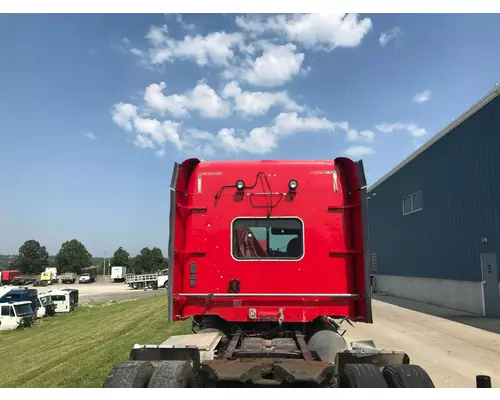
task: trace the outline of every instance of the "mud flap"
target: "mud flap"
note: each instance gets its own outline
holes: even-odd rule
[[[137,345],[136,343],[130,353],[129,359],[135,361],[181,361],[188,361],[192,362],[193,370],[198,371],[200,367],[200,350],[195,346],[187,346],[179,347],[160,345]]]
[[[343,377],[344,373],[345,365],[350,364],[364,364],[366,363],[375,365],[378,367],[397,364],[410,364],[410,357],[404,351],[378,349],[373,341],[359,341],[357,342],[352,342],[351,345],[352,349],[337,353],[335,361],[336,375],[339,379]]]

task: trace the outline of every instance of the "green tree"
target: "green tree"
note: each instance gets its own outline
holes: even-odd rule
[[[57,254],[55,258],[55,263],[59,273],[66,272],[70,272],[81,273],[81,269],[90,266],[91,264],[92,255],[87,250],[83,244],[77,240],[73,239],[62,244],[60,251]]]
[[[129,266],[130,261],[129,260],[130,254],[125,250],[121,247],[119,247],[114,253],[114,254],[111,260],[111,266]]]
[[[156,247],[155,246],[152,250],[145,246],[136,257],[133,263],[133,269],[136,273],[139,272],[153,272],[167,268],[166,267],[165,260],[162,253],[161,249]]]
[[[48,253],[45,246],[41,246],[39,242],[35,240],[27,240],[19,249],[19,255],[13,262],[11,267],[20,269],[23,274],[40,274],[48,265]]]

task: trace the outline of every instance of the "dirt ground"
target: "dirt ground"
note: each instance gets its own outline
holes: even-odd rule
[[[491,375],[493,387],[500,387],[500,320],[484,318],[443,308],[385,296],[374,296],[373,304],[374,324],[355,324],[355,329],[347,326],[346,341],[373,339],[379,348],[404,350],[409,356],[412,363],[420,365],[428,372],[437,387],[475,387],[475,376],[481,374]],[[122,283],[95,282],[90,284],[58,285],[79,289],[80,303],[115,300],[166,294],[164,288],[157,291],[132,290]]]
[[[412,364],[418,364],[428,372],[437,387],[450,388],[460,388],[475,387],[475,375],[485,374],[491,376],[493,387],[500,387],[500,333],[500,320],[484,318],[439,307],[388,297],[375,297],[373,304],[374,324],[356,324],[354,329],[349,327],[345,335],[348,341],[373,339],[379,348],[404,350],[409,356]]]

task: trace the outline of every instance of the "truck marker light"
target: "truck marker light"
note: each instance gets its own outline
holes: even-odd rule
[[[244,181],[240,180],[238,180],[235,185],[237,189],[237,190],[242,191],[244,189],[245,185]]]
[[[298,185],[298,182],[295,180],[293,179],[289,181],[289,186],[290,190],[294,191],[294,189],[295,191]]]

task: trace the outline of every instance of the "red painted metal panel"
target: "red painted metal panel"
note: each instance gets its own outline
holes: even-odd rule
[[[174,321],[194,315],[217,315],[229,321],[248,321],[250,308],[256,309],[259,316],[282,317],[285,322],[307,322],[320,315],[343,316],[360,321],[367,320],[365,275],[360,187],[355,164],[347,158],[339,158],[334,161],[276,161],[200,162],[195,159],[186,160],[181,166],[175,189],[176,197],[173,273],[172,294]],[[236,260],[232,255],[232,223],[236,218],[247,217],[267,218],[296,217],[303,221],[304,237],[304,254],[299,260]],[[239,280],[239,293],[231,297],[216,297],[228,293],[230,280]],[[288,182],[293,178],[299,182],[294,195],[289,194]],[[255,186],[238,193],[234,183],[242,179],[247,187]],[[319,294],[312,298],[306,294]],[[261,244],[267,241],[258,238]],[[352,295],[345,298],[340,295]]]

